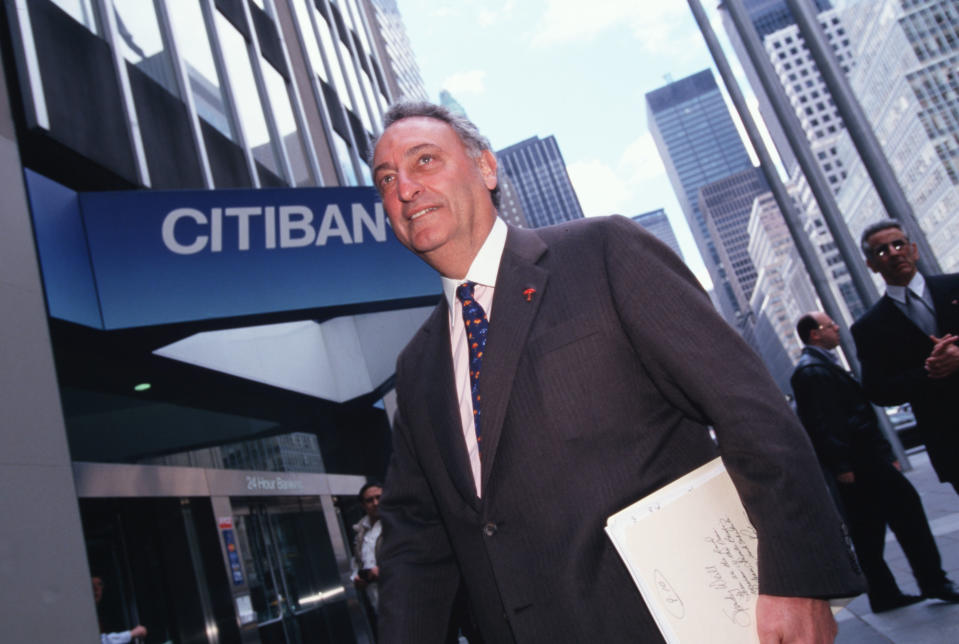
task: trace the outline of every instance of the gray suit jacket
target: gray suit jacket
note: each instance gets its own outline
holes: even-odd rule
[[[863,587],[844,530],[818,473],[819,467],[807,438],[757,357],[716,314],[709,300],[677,256],[625,217],[583,220],[539,230],[510,229],[498,276],[481,380],[483,408],[482,500],[474,492],[454,394],[446,304],[441,303],[399,357],[397,372],[398,411],[394,429],[394,449],[381,510],[384,532],[381,566],[380,642],[440,643],[453,597],[462,582],[485,642],[659,641],[659,632],[603,529],[608,516],[716,455],[707,427],[715,427],[724,460],[759,534],[760,591],[769,594],[826,597],[855,594]],[[531,302],[522,293],[535,288]]]

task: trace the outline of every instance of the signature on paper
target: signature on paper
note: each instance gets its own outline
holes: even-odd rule
[[[681,599],[660,570],[654,569],[654,582],[658,593],[663,604],[669,613],[674,617],[682,620],[685,616],[685,607]]]

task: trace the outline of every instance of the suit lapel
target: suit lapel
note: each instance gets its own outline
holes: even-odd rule
[[[448,309],[445,299],[436,308],[424,330],[428,336],[417,373],[423,376],[414,399],[426,401],[430,421],[438,447],[454,486],[465,501],[475,509],[479,510],[479,500],[476,493],[460,421],[450,347]]]
[[[893,300],[887,294],[880,299],[878,304],[881,308],[886,321],[898,328],[890,328],[889,330],[895,337],[907,338],[914,343],[921,343],[924,345],[932,345],[931,339],[904,313],[899,308]]]
[[[929,278],[925,281],[933,300],[933,306],[935,307],[938,329],[941,335],[959,330],[959,280],[955,276],[948,275]]]
[[[487,344],[483,360],[483,370],[481,378],[482,406],[482,490],[488,489],[488,483],[500,437],[518,363],[523,354],[530,328],[543,298],[548,272],[535,264],[547,249],[537,234],[526,230],[510,228],[497,276]]]

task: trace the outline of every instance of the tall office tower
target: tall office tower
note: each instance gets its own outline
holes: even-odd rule
[[[498,178],[499,196],[500,202],[498,208],[498,214],[503,220],[512,225],[523,228],[527,228],[531,227],[524,210],[520,195],[515,185],[509,175],[500,167],[498,170]]]
[[[799,358],[802,346],[795,332],[795,323],[804,313],[818,309],[817,297],[779,208],[771,193],[767,193],[755,200],[748,224],[749,242],[749,254],[758,270],[750,305],[755,315],[765,315],[770,322],[780,343],[794,364]]]
[[[784,2],[778,15],[782,18],[776,23],[760,19],[756,8],[769,2],[746,3],[783,90],[793,109],[818,164],[834,194],[838,194],[847,175],[843,160],[838,153],[838,144],[844,133],[842,121],[812,57]],[[796,196],[804,226],[815,246],[829,285],[847,314],[862,312],[862,304],[831,236],[824,224],[820,210],[798,165],[786,162],[790,188]],[[849,37],[842,22],[840,13],[827,7],[828,3],[819,3],[818,20],[837,58],[847,73],[855,65]],[[760,107],[778,150],[787,145],[779,120],[774,116],[767,97],[758,83],[755,70],[742,48],[742,43],[727,13],[723,11],[726,28],[760,100]],[[792,156],[780,153],[784,160]]]
[[[730,283],[732,269],[721,262],[714,238],[699,205],[699,191],[702,186],[752,167],[748,154],[711,72],[707,69],[647,93],[647,122],[673,187],[713,283],[721,315],[734,325],[742,311]]]
[[[631,218],[668,246],[683,260],[683,255],[672,227],[669,221],[664,209],[659,209],[634,216]]]
[[[758,168],[752,167],[702,186],[698,194],[699,207],[705,218],[711,236],[715,243],[721,264],[731,272],[731,282],[739,310],[745,312],[749,310],[749,302],[756,279],[756,269],[748,253],[748,225],[750,213],[756,198],[769,191],[769,186],[762,171]]]
[[[850,324],[867,310],[853,283],[851,276],[831,233],[828,228],[805,176],[798,169],[786,184],[787,190],[791,196],[798,212],[800,227],[813,246],[834,299],[838,303],[844,319]]]
[[[498,166],[498,177],[499,199],[498,214],[503,220],[512,225],[527,229],[530,225],[524,212],[519,192],[500,162]],[[454,114],[467,118],[469,118],[464,108],[449,91],[444,89],[440,91],[439,98],[440,104]]]
[[[444,89],[440,91],[439,96],[440,105],[444,106],[451,112],[465,118],[469,118],[465,110],[462,106],[452,95],[448,90]]]
[[[781,126],[761,85],[755,68],[748,58],[741,38],[724,6],[725,2],[720,2],[719,8],[723,25],[757,99],[760,113],[784,166],[790,174],[798,164]],[[772,33],[795,24],[795,20],[785,0],[742,0],[745,9],[761,40]],[[831,0],[816,0],[815,5],[820,12],[831,8]]]
[[[385,78],[390,87],[395,101],[404,98],[416,100],[428,100],[428,95],[405,28],[400,11],[395,0],[369,0],[362,3],[375,18],[371,23],[376,25],[374,31],[377,36],[377,46],[382,48],[381,57],[389,63],[392,73],[386,74]]]
[[[0,408],[13,431],[0,432],[0,481],[20,481],[29,493],[5,493],[0,504],[4,572],[19,582],[0,607],[4,641],[97,641],[98,621],[88,592],[91,568],[107,583],[99,615],[118,631],[143,621],[153,641],[231,642],[374,641],[353,589],[339,572],[349,569],[350,542],[341,527],[362,482],[385,473],[391,434],[388,414],[376,405],[390,387],[397,349],[415,332],[440,292],[434,274],[419,293],[407,289],[427,267],[404,262],[372,192],[367,154],[386,107],[403,90],[367,0],[20,0],[0,3],[0,192],[4,197],[0,239],[0,375]]]
[[[512,181],[530,227],[536,228],[580,218],[584,215],[574,188],[569,178],[563,158],[555,139],[552,135],[543,139],[532,137],[496,152],[501,169]]]
[[[763,42],[781,84],[790,103],[793,107],[812,150],[823,173],[826,177],[834,194],[838,193],[846,174],[842,161],[837,154],[837,145],[844,128],[838,111],[812,57],[796,25],[791,25],[767,35]],[[847,75],[854,64],[850,40],[836,10],[828,10],[819,14],[818,19],[827,39]]]
[[[959,271],[959,101],[956,71],[959,67],[959,8],[956,3],[931,0],[900,1],[880,0],[855,4],[844,16],[858,64],[849,76],[850,83],[884,151],[943,270],[949,272]],[[844,138],[838,146],[849,176],[839,196],[839,202],[850,230],[856,239],[866,225],[884,216],[884,209],[850,141]]]

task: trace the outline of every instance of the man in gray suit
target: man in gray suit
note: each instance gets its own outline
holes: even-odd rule
[[[713,426],[722,456],[758,534],[759,574],[758,630],[762,641],[832,642],[837,630],[825,598],[858,594],[863,584],[843,526],[821,480],[811,445],[759,360],[717,315],[692,275],[671,251],[628,219],[619,217],[590,219],[537,230],[510,229],[496,215],[496,159],[473,124],[431,104],[394,105],[372,157],[374,178],[397,239],[441,274],[445,296],[399,357],[392,457],[382,507],[380,635],[382,642],[442,642],[454,599],[462,589],[484,642],[654,642],[662,637],[603,528],[608,516],[717,455],[709,430]]]

